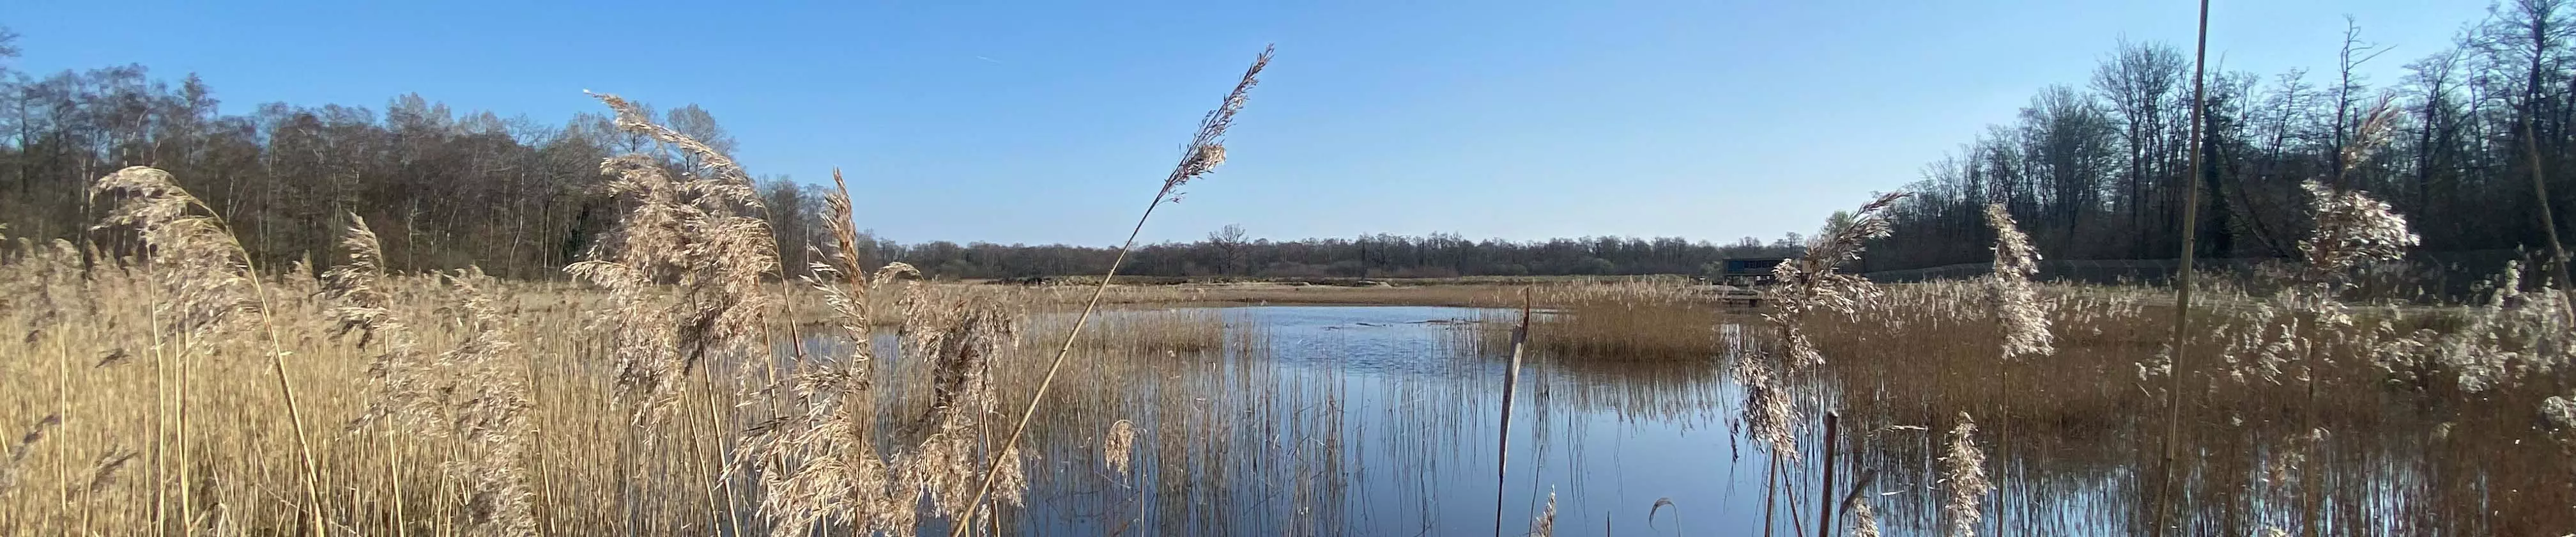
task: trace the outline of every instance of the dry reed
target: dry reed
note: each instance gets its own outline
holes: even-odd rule
[[[1132,421],[1122,419],[1113,423],[1109,431],[1104,437],[1101,450],[1104,458],[1104,463],[1112,468],[1122,477],[1130,475],[1134,454],[1134,449],[1137,433]]]
[[[176,387],[168,397],[173,406],[179,467],[181,523],[193,521],[188,473],[191,373],[201,354],[212,350],[212,346],[199,343],[217,339],[236,314],[258,314],[276,387],[288,415],[304,472],[305,506],[311,517],[304,525],[317,536],[326,532],[327,520],[322,510],[319,468],[286,363],[287,353],[278,335],[277,321],[269,317],[268,296],[246,249],[213,210],[180,187],[168,172],[138,165],[101,178],[92,187],[92,197],[113,196],[120,199],[102,221],[101,228],[124,226],[137,230],[149,252],[148,263],[166,295],[159,306],[178,310],[154,315],[168,320],[153,333],[159,337],[164,329],[179,340],[180,352],[163,354],[176,362]]]
[[[1949,534],[1956,537],[1974,537],[1984,514],[1985,498],[1993,487],[1986,474],[1984,453],[1976,445],[1975,438],[1976,424],[1966,412],[1958,414],[1958,422],[1949,434],[1947,455],[1943,459],[1944,489],[1946,493],[1944,504],[1945,516],[1948,520]]]
[[[2037,296],[2030,278],[2036,275],[2039,255],[2002,204],[1990,204],[1985,210],[1987,221],[1996,234],[1994,250],[1993,273],[1986,279],[1989,290],[1987,300],[2002,336],[2002,353],[2008,358],[2032,355],[2045,355],[2054,352],[2044,304]]]
[[[621,335],[619,390],[633,400],[638,422],[663,417],[685,388],[682,379],[712,354],[728,358],[750,356],[761,350],[763,334],[777,299],[764,282],[780,270],[767,221],[755,215],[763,208],[748,175],[728,157],[698,141],[652,122],[644,110],[612,94],[593,94],[616,112],[618,128],[672,145],[700,161],[702,169],[686,170],[677,178],[645,154],[630,154],[606,159],[600,171],[613,177],[605,189],[634,203],[612,238],[595,245],[590,255],[565,270],[608,291],[621,312],[610,320]]]
[[[1557,500],[1556,493],[1551,489],[1544,507],[1543,511],[1533,518],[1528,535],[1535,537],[1549,537],[1553,535],[1557,513]]]
[[[1266,47],[1247,70],[1219,107],[1204,116],[1180,161],[1168,175],[1142,214],[1072,327],[1031,397],[1028,405],[1003,442],[1005,446],[1015,445],[1024,434],[1085,325],[1098,306],[1100,299],[1135,243],[1136,238],[1156,207],[1166,201],[1178,201],[1181,193],[1178,189],[1193,180],[1207,175],[1223,162],[1227,152],[1221,143],[1235,116],[1247,102],[1249,91],[1258,83],[1258,76],[1270,61],[1275,48]],[[1003,470],[997,466],[986,475],[968,506],[979,504],[1003,478]],[[975,512],[959,513],[955,536],[962,537],[972,530]]]

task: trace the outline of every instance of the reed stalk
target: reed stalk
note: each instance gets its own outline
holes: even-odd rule
[[[1270,61],[1275,47],[1264,50],[1247,70],[1222,104],[1204,117],[1180,161],[1164,181],[1135,224],[1106,272],[1095,286],[1091,295],[1057,350],[1040,382],[1003,445],[1012,447],[1021,439],[1079,336],[1097,310],[1102,297],[1133,248],[1142,228],[1159,205],[1168,200],[1177,201],[1178,189],[1190,181],[1208,174],[1224,161],[1226,153],[1222,137],[1246,101],[1249,92],[1257,83],[1257,77]],[[972,531],[975,511],[973,506],[981,504],[990,493],[1002,472],[997,465],[987,471],[966,509],[956,515],[954,537],[963,537]]]
[[[1501,401],[1500,422],[1497,447],[1497,485],[1494,533],[1497,537],[1501,536],[1508,460],[1508,446],[1513,400],[1519,380],[1532,315],[1529,290],[1525,287],[1522,291],[1523,302],[1518,323],[1511,336],[1511,354],[1506,372]],[[1551,493],[1549,518],[1552,519],[1554,498]]]
[[[319,485],[320,471],[303,420],[303,410],[286,364],[287,353],[281,340],[267,289],[251,255],[216,212],[180,187],[166,171],[137,165],[99,179],[92,189],[93,195],[119,194],[126,197],[108,217],[106,225],[131,225],[140,229],[146,245],[152,249],[156,263],[171,262],[192,275],[162,275],[189,294],[180,298],[190,310],[205,315],[195,320],[198,330],[184,336],[191,348],[201,329],[213,328],[238,310],[256,310],[267,348],[268,361],[297,443],[310,530],[316,537],[326,534],[329,523],[324,514]],[[186,400],[174,401],[184,421]],[[247,287],[249,299],[238,297],[239,287]],[[183,372],[190,357],[181,355]],[[184,397],[184,385],[175,392]],[[182,483],[183,496],[190,485]],[[181,429],[182,445],[187,432]]]
[[[2176,295],[2172,330],[2168,346],[2165,430],[2163,434],[2157,493],[2154,499],[2151,536],[2161,537],[2167,527],[2175,485],[2173,468],[2179,444],[2183,383],[2189,368],[2186,360],[2195,258],[2197,247],[2197,217],[2204,165],[2206,82],[2205,66],[2209,7],[2209,0],[2199,0],[2189,135],[2189,177],[2183,208],[2181,253],[2175,281]]]

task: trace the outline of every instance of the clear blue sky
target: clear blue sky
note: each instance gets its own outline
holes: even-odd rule
[[[599,108],[581,90],[613,92],[666,107],[695,102],[711,111],[742,143],[737,156],[755,172],[822,182],[839,165],[860,189],[860,224],[894,240],[1110,244],[1121,238],[1194,125],[1265,42],[1280,52],[1230,139],[1229,164],[1149,225],[1146,239],[1192,239],[1230,222],[1266,238],[1445,232],[1515,239],[1594,235],[1679,236],[1717,241],[1811,230],[1828,214],[1918,178],[1923,166],[2012,114],[2045,84],[2081,84],[2120,38],[2190,46],[2194,4],[2186,0],[1943,2],[1350,2],[1345,3],[1067,2],[1084,6],[981,2],[623,3],[583,9],[556,2],[197,2],[14,0],[0,6],[0,23],[23,33],[21,69],[43,72],[137,62],[168,78],[200,72],[232,114],[265,102],[360,104],[381,112],[390,97],[413,91],[453,107],[556,121]],[[2218,1],[2212,19],[2211,60],[2270,75],[2296,66],[2330,72],[2346,14],[2357,17],[2367,39],[2396,48],[2372,67],[2376,83],[2396,84],[2401,64],[2445,46],[2461,27],[2486,17],[2484,1]]]

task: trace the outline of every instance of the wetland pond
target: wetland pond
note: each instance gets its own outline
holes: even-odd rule
[[[1726,375],[1730,349],[1750,348],[1759,320],[1710,314],[1715,352],[1701,359],[1626,360],[1529,352],[1509,422],[1508,457],[1497,449],[1512,310],[1402,306],[1251,306],[1113,310],[1096,320],[1101,334],[1138,334],[1221,322],[1223,344],[1116,343],[1083,346],[1068,365],[1031,433],[1026,504],[1001,511],[994,529],[1022,535],[1488,535],[1524,535],[1554,495],[1554,531],[1582,535],[1760,534],[1767,516],[1775,535],[1811,535],[1823,508],[1824,426],[1810,422],[1794,427],[1802,452],[1772,470],[1773,456],[1743,433],[1743,390]],[[1983,535],[2132,534],[2146,516],[2148,454],[2155,451],[2151,406],[2128,411],[2132,416],[2069,421],[2032,410],[2022,420],[1979,420],[1987,474],[1997,487],[1984,505]],[[1845,393],[1893,394],[1884,385],[1929,379],[1834,379],[1831,368],[1810,373],[1796,396],[1799,416],[1818,419],[1828,407],[1842,415],[1833,503],[1855,495],[1871,502],[1887,535],[1940,533],[1941,464],[1949,423],[1924,423],[1959,410],[1922,401],[1870,404]],[[2323,465],[2321,524],[2331,534],[2410,533],[2407,520],[2446,519],[2468,475],[2431,476],[2423,442],[2403,434],[2344,439]],[[2282,475],[2285,432],[2196,418],[2202,444],[2183,452],[2187,523],[2217,532],[2295,522]],[[1101,449],[1111,424],[1122,419],[1137,431],[1128,472],[1115,469]],[[1053,348],[1066,318],[1034,317],[1021,345]],[[1024,391],[1032,371],[995,372],[1004,392]],[[1902,360],[1919,349],[1891,348],[1865,359]],[[881,354],[896,350],[891,335],[879,335]]]

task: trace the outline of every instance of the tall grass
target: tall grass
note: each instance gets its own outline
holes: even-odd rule
[[[18,241],[0,251],[0,322],[26,331],[0,346],[0,424],[0,534],[22,535],[493,535],[878,533],[904,536],[945,521],[947,527],[999,532],[1029,486],[1032,443],[1118,423],[1116,442],[1081,442],[1103,466],[1173,477],[1137,453],[1159,453],[1153,426],[1211,429],[1221,424],[1106,415],[1146,390],[1105,382],[1074,389],[1044,414],[1035,403],[1054,367],[1017,335],[1070,316],[1056,290],[921,283],[900,263],[866,275],[858,264],[848,185],[828,201],[837,218],[825,264],[781,268],[759,201],[740,165],[705,144],[655,123],[616,95],[598,95],[624,130],[659,143],[651,151],[604,160],[602,189],[617,195],[618,228],[569,269],[579,284],[496,281],[473,269],[433,274],[389,274],[372,228],[353,215],[327,272],[255,268],[223,221],[159,169],[131,168],[101,179],[96,189],[109,214],[100,233],[141,236],[130,250]],[[1105,322],[1077,352],[1113,378],[1166,379],[1155,370],[1218,355],[1252,353],[1260,338],[1231,330],[1223,316],[1174,312]],[[1221,162],[1220,128],[1204,135],[1157,201]],[[829,330],[810,334],[801,312],[823,312]],[[1218,118],[1239,109],[1250,74]],[[1002,409],[1029,409],[1013,427]],[[1206,442],[1173,449],[1223,448]]]

